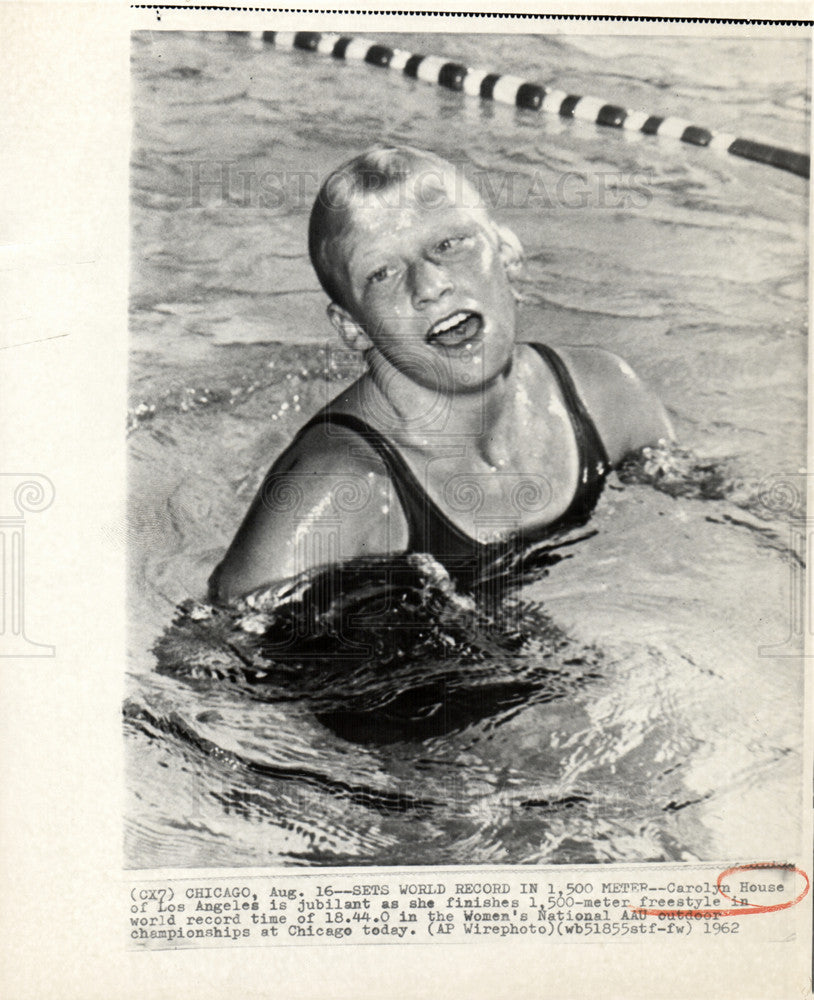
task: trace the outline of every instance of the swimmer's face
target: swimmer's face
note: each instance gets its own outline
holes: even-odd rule
[[[474,192],[468,188],[456,196],[449,181],[436,175],[434,183],[426,177],[410,178],[390,191],[357,196],[339,245],[341,260],[337,276],[343,288],[346,307],[331,305],[330,316],[347,342],[379,352],[389,364],[423,386],[448,392],[477,391],[508,368],[515,341],[515,304],[506,269],[519,259],[520,247],[512,233],[498,228],[474,202]]]

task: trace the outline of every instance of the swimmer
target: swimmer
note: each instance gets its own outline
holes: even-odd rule
[[[597,347],[553,347],[516,341],[516,299],[512,280],[522,264],[522,248],[514,232],[492,220],[474,190],[452,164],[432,154],[407,147],[376,146],[341,166],[325,180],[312,209],[309,230],[310,259],[330,302],[327,315],[347,347],[364,355],[365,373],[308,422],[273,465],[210,583],[211,598],[229,602],[259,587],[346,560],[404,553],[430,553],[456,576],[512,544],[536,542],[588,520],[611,468],[627,453],[673,435],[664,407],[622,359]]]

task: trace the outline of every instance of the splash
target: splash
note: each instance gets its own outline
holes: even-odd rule
[[[223,607],[189,600],[178,608],[174,621],[155,645],[159,671],[196,683],[227,682],[241,687],[249,697],[269,701],[303,701],[329,729],[356,740],[377,741],[440,735],[488,718],[495,725],[523,706],[564,696],[598,674],[601,657],[594,648],[577,648],[538,603],[519,600],[507,583],[545,572],[545,564],[564,557],[547,546],[545,553],[530,551],[492,567],[470,589],[460,589],[441,564],[428,555],[407,555],[388,559],[360,560],[302,575],[283,584],[258,590],[232,605]]]
[[[743,490],[743,483],[735,478],[725,462],[699,458],[693,451],[661,439],[657,446],[644,448],[626,457],[618,470],[619,479],[626,484],[646,484],[675,498],[680,497],[693,499],[720,500],[733,497]]]

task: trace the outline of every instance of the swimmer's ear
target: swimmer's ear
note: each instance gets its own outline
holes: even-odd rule
[[[509,275],[516,273],[522,267],[524,255],[523,247],[515,233],[507,227],[502,225],[495,226],[499,242],[499,251],[501,259]]]
[[[331,301],[327,308],[327,313],[330,321],[348,348],[362,352],[370,348],[372,343],[363,329],[346,309]]]

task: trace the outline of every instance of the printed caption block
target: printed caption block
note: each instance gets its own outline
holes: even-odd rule
[[[763,862],[726,866],[701,866],[676,873],[675,867],[653,865],[631,877],[599,871],[577,875],[571,872],[473,874],[438,870],[426,874],[302,875],[207,877],[164,880],[133,879],[127,883],[122,926],[133,948],[150,950],[228,946],[388,943],[427,944],[437,939],[455,943],[552,938],[578,939],[664,937],[683,939],[700,935],[724,939],[756,932],[765,936],[765,921],[773,921],[778,939],[793,932],[789,911],[804,899],[810,890],[808,874],[790,863]]]

